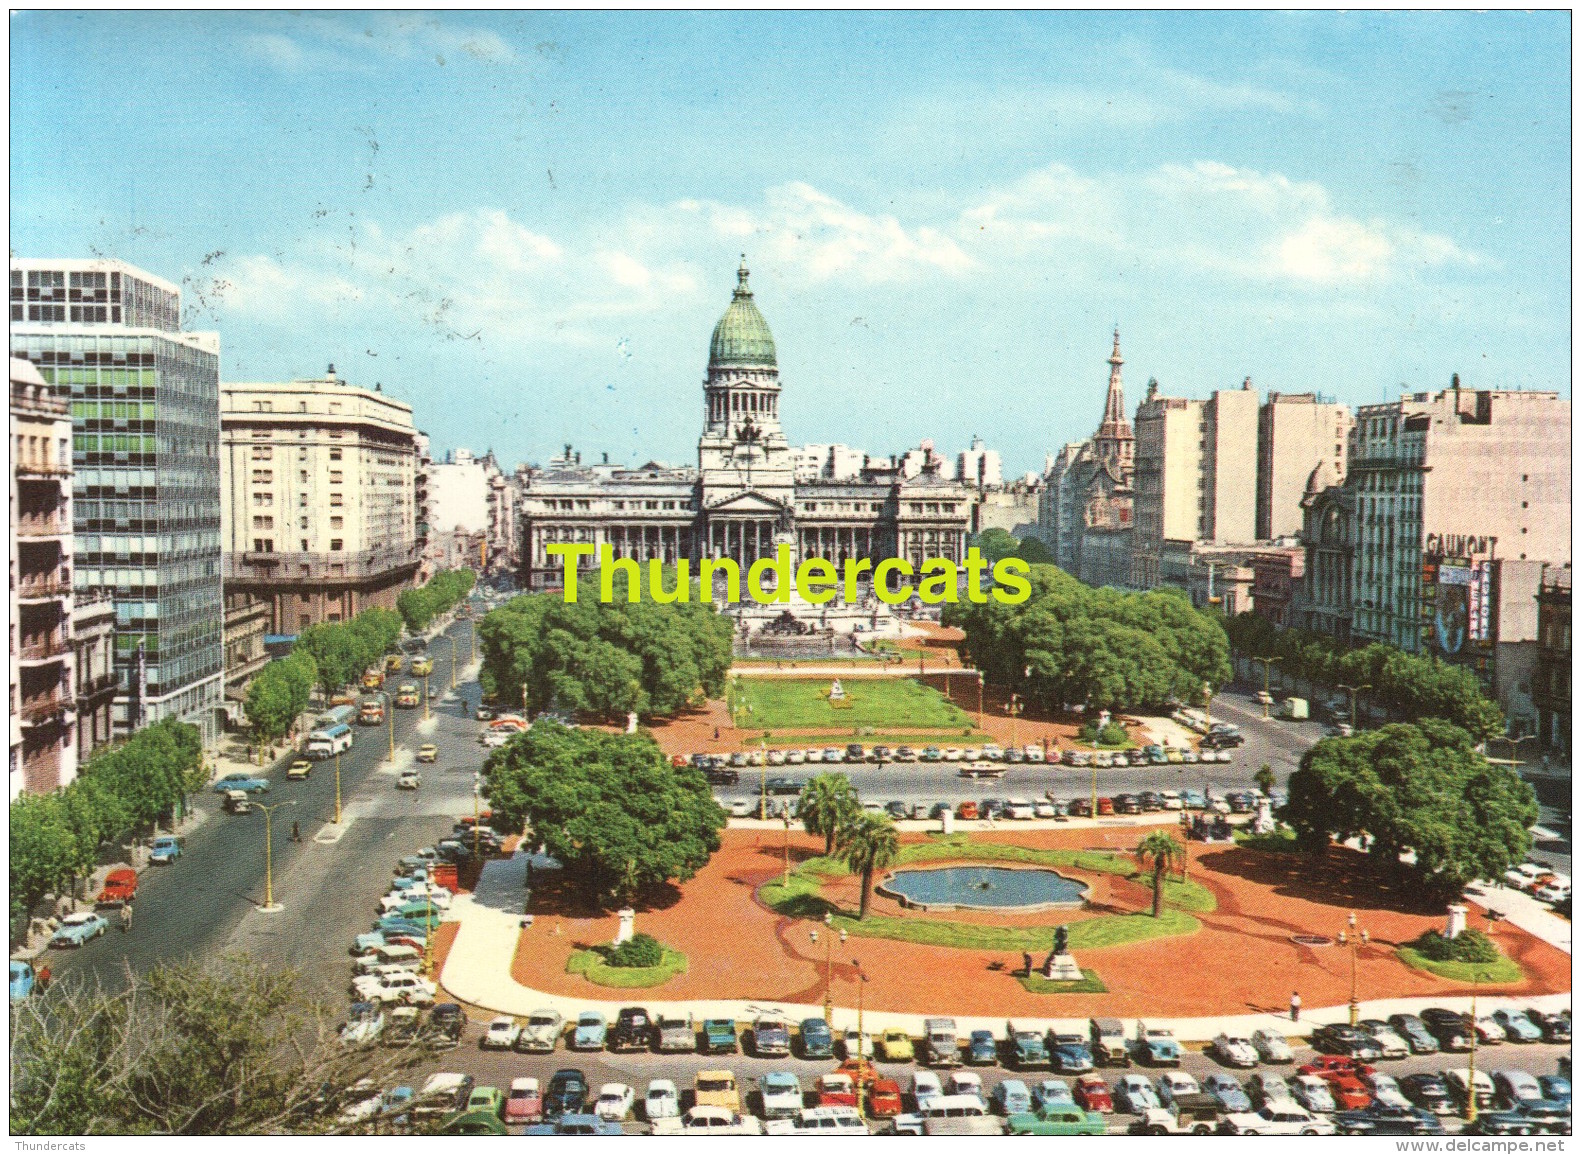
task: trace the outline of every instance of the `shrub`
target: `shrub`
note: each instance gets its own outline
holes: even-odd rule
[[[663,962],[664,950],[661,944],[652,936],[644,933],[637,933],[629,940],[612,949],[608,954],[606,960],[608,965],[621,968],[645,968],[658,966]]]
[[[1130,738],[1122,725],[1112,722],[1100,728],[1095,724],[1090,722],[1083,725],[1078,732],[1079,739],[1084,743],[1108,746],[1124,746]]]
[[[1493,963],[1501,957],[1497,948],[1485,934],[1476,930],[1466,929],[1454,939],[1447,939],[1436,931],[1427,931],[1412,944],[1413,948],[1429,960],[1439,962]]]

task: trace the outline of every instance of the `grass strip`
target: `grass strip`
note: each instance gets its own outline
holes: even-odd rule
[[[657,966],[641,968],[614,967],[605,962],[606,946],[574,951],[567,960],[566,971],[571,974],[579,974],[596,984],[607,987],[628,989],[658,986],[689,969],[686,954],[668,948],[664,949],[662,962]]]

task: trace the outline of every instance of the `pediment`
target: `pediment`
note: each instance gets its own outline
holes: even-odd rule
[[[705,500],[705,511],[712,513],[726,513],[778,515],[787,505],[755,490],[729,492],[717,497],[710,497]]]

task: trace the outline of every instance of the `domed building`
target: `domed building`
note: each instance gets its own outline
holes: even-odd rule
[[[645,562],[731,558],[745,569],[761,557],[773,557],[776,535],[789,535],[797,559],[818,556],[840,565],[848,558],[906,557],[918,568],[925,557],[964,561],[973,492],[942,477],[942,459],[932,458],[911,478],[890,458],[867,459],[856,480],[797,482],[794,455],[780,423],[780,382],[776,346],[770,327],[755,301],[744,256],[731,300],[712,331],[703,390],[703,425],[696,469],[648,464],[637,468],[585,462],[568,444],[563,455],[522,477],[519,510],[523,585],[537,590],[561,585],[564,563],[545,548],[556,541],[612,546],[615,556]]]

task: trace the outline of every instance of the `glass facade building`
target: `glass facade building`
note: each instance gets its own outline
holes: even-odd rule
[[[75,582],[77,590],[107,589],[115,602],[115,727],[120,734],[165,717],[179,717],[202,728],[206,742],[214,740],[223,692],[223,601],[221,585],[219,438],[219,355],[217,335],[179,331],[179,294],[172,285],[115,261],[16,261],[11,268],[11,355],[31,361],[70,408],[73,429]]]

